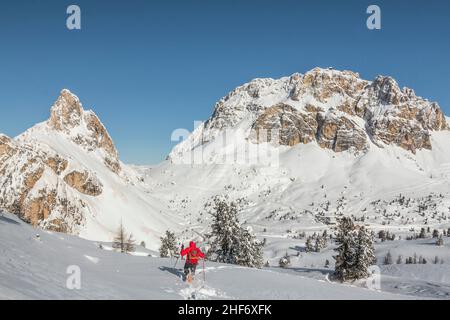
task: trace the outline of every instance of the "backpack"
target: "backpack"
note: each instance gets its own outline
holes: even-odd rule
[[[199,260],[198,259],[198,249],[196,248],[192,249],[188,254],[188,260],[193,261]]]

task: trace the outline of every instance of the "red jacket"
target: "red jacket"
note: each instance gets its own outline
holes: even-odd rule
[[[191,241],[189,247],[182,250],[181,251],[181,256],[187,255],[187,259],[186,263],[195,265],[198,264],[198,260],[205,257],[204,253],[198,248],[196,246],[195,242]]]

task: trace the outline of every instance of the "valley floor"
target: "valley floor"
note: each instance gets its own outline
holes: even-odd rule
[[[329,269],[313,267],[295,267],[284,269],[276,267],[259,270],[207,262],[205,270],[199,265],[197,278],[191,286],[180,281],[182,260],[175,265],[175,259],[150,257],[155,254],[140,247],[134,255],[121,254],[111,251],[106,243],[101,250],[98,243],[85,240],[72,236],[35,229],[21,221],[16,216],[6,214],[0,215],[0,299],[252,299],[400,299],[423,298],[448,298],[450,291],[450,269],[447,264],[437,265],[394,265],[382,267],[381,292],[362,288],[362,284],[353,285],[328,282]],[[74,278],[72,272],[79,269],[81,289],[68,289]]]

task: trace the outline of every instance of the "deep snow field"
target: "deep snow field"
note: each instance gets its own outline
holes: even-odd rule
[[[191,286],[180,281],[182,262],[178,261],[175,269],[175,259],[154,257],[158,253],[139,247],[133,255],[112,252],[109,244],[103,243],[103,249],[99,249],[99,243],[64,234],[55,233],[33,228],[13,215],[4,213],[0,218],[0,299],[373,299],[450,298],[450,248],[448,244],[442,247],[435,246],[433,239],[388,241],[375,244],[380,262],[389,249],[395,261],[397,254],[412,254],[423,255],[428,260],[428,264],[381,266],[381,292],[364,288],[365,282],[350,284],[331,283],[328,279],[333,267],[332,250],[331,246],[319,253],[303,253],[304,241],[291,239],[289,244],[292,266],[286,269],[275,267],[256,269],[206,262],[206,269],[199,265],[197,278]],[[70,276],[67,272],[69,266],[79,266],[81,273],[81,289],[71,289],[65,285]],[[276,241],[271,242],[269,250],[279,246],[283,248],[288,244],[285,239],[281,244]],[[432,264],[431,260],[436,255],[443,259],[443,264]],[[324,259],[330,259],[330,269],[323,266]]]

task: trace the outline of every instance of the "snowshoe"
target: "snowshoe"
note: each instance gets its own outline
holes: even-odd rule
[[[186,278],[186,282],[190,284],[192,284],[193,280],[194,280],[194,276],[190,273],[189,273]]]

